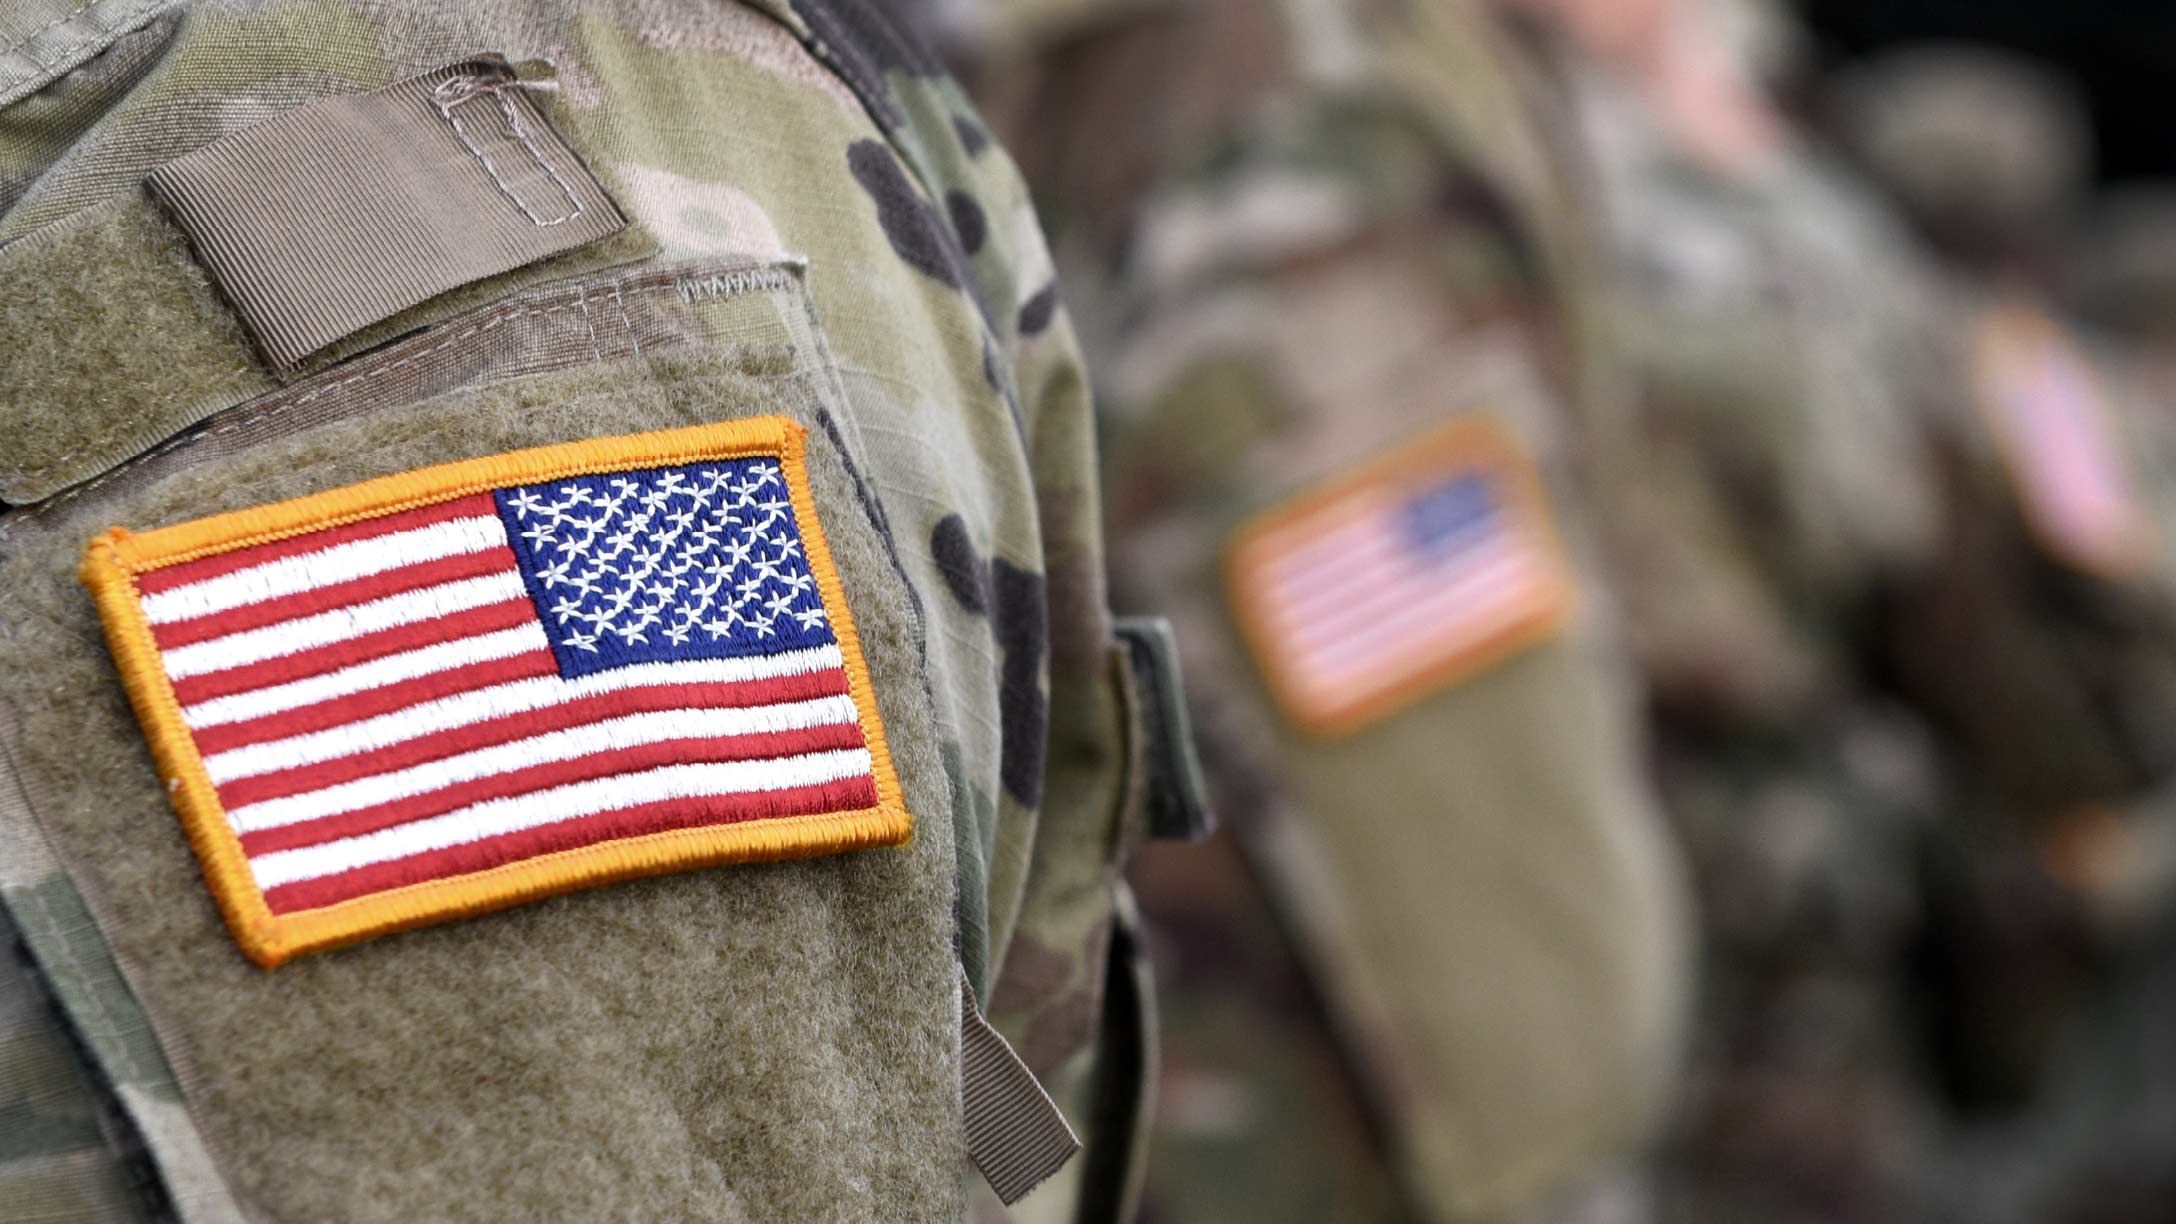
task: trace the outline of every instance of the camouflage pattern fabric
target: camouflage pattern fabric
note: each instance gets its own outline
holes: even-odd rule
[[[2027,831],[1980,848],[1974,904],[1950,923],[1968,950],[1952,960],[1954,981],[1971,993],[1944,1018],[1960,1056],[1943,1064],[1951,1094],[1963,1101],[1965,1125],[1939,1176],[1938,1211],[1953,1219],[2151,1219],[2176,1159],[2158,1124],[2172,1085],[2167,1068],[2138,1046],[2138,1033],[2169,1020],[2167,936],[2175,881],[2167,781],[2165,661],[2155,635],[2166,620],[2171,503],[2168,398],[2152,333],[2127,327],[2121,310],[2093,311],[2106,253],[2119,251],[2125,275],[2152,276],[2151,246],[2131,247],[2130,205],[2118,194],[2075,232],[2092,156],[2081,102],[2065,82],[1993,49],[1946,47],[1876,58],[1843,82],[1838,137],[1943,257],[1942,273],[1963,316],[1977,321],[1981,361],[2039,348],[2038,368],[2072,393],[2047,399],[2054,423],[2078,422],[2040,441],[2036,465],[1986,412],[2010,478],[1979,501],[1998,523],[2024,518],[2042,550],[2000,549],[1998,531],[1977,532],[1953,568],[2014,585],[2054,583],[2100,626],[2120,626],[2134,638],[2128,651],[2109,651],[2107,627],[2090,636],[2028,602],[2010,619],[1992,618],[2009,670],[2055,671],[2050,655],[2124,680],[2084,702],[2146,717],[2065,715],[2049,754],[2094,764],[2100,775],[2033,796]],[[2073,428],[2110,455],[2088,487],[2135,520],[2135,547],[2100,560],[2069,545],[2034,503],[2071,482],[2032,479],[2077,442]],[[1982,999],[2032,991],[2027,1024],[1997,1025],[1971,1014]],[[2048,899],[2021,916],[1991,891],[2027,879]],[[1932,166],[1975,164],[1971,188],[1942,187]],[[1991,773],[2013,795],[2017,769],[2048,770],[2037,757]],[[2086,727],[2093,741],[2081,747],[2064,730]],[[1948,634],[1954,615],[1915,641]],[[2065,317],[2066,291],[2082,318]],[[1985,717],[1956,720],[1978,731]]]
[[[1093,22],[1068,5],[1060,36],[1022,60],[1017,40],[983,46],[975,86],[1045,203],[1071,306],[1100,372],[1117,599],[1173,616],[1186,649],[1219,807],[1326,1014],[1354,1080],[1340,1085],[1309,1036],[1308,1005],[1220,975],[1167,982],[1165,1105],[1145,1210],[1155,1219],[1571,1218],[1640,1198],[1609,1174],[1651,1135],[1670,1083],[1689,971],[1678,868],[1638,765],[1632,694],[1606,590],[1582,580],[1577,613],[1558,636],[1334,741],[1304,736],[1278,715],[1241,641],[1220,575],[1224,552],[1241,520],[1456,420],[1492,422],[1538,460],[1576,571],[1589,577],[1572,399],[1607,417],[1608,379],[1587,344],[1575,205],[1518,61],[1472,9],[1450,4],[1111,5]],[[1140,880],[1150,921],[1165,913],[1177,942],[1248,948],[1249,962],[1277,943],[1245,891],[1226,881],[1214,906],[1191,874],[1172,893]],[[1357,1099],[1389,1156],[1392,1200],[1372,1159],[1317,1134]],[[1198,1116],[1209,1070],[1215,1099],[1239,1116],[1209,1127]],[[1273,1038],[1296,1046],[1267,1066]]]
[[[1087,385],[1026,191],[957,88],[883,6],[858,0],[608,4],[163,6],[106,0],[0,25],[11,104],[0,112],[0,284],[48,295],[3,322],[13,332],[69,323],[37,314],[80,309],[87,340],[112,352],[158,336],[158,319],[127,335],[65,284],[26,285],[11,270],[87,218],[134,207],[145,172],[267,116],[491,52],[548,81],[547,114],[634,223],[635,235],[574,287],[491,282],[401,315],[381,333],[398,344],[313,373],[319,387],[361,385],[347,409],[265,433],[245,424],[298,397],[245,367],[251,393],[204,405],[211,424],[111,471],[78,471],[55,496],[0,509],[0,639],[16,670],[0,708],[0,897],[27,956],[1,992],[0,1202],[58,1220],[122,1218],[125,1206],[186,1219],[442,1217],[500,1154],[528,1168],[459,1211],[560,1217],[955,1219],[960,1216],[957,973],[1041,1072],[1076,1074],[1098,1018],[1117,871],[1140,831],[1134,753],[1107,613]],[[84,536],[121,517],[179,518],[444,459],[742,410],[742,380],[807,418],[859,523],[848,585],[880,604],[872,663],[909,747],[902,767],[920,827],[896,867],[845,861],[669,878],[391,940],[262,978],[225,948],[67,572]],[[247,1084],[251,1060],[218,1042],[225,998],[259,1010],[268,1046],[310,1040],[290,1008],[305,986],[387,971],[450,996],[547,948],[556,966],[494,988],[516,1026],[623,1008],[583,1039],[631,1041],[648,1018],[708,1016],[708,1068],[638,1054],[623,1079],[679,1076],[692,1096],[531,1097],[503,1076],[472,1092],[498,1137],[431,1140],[428,1154],[328,1102],[350,1092],[386,1117],[425,1107],[425,1085],[464,1083],[494,1052],[438,1012],[346,1042],[326,1083]],[[655,959],[595,980],[619,927],[700,886],[719,890],[690,914],[742,913],[748,943],[711,951],[652,939]],[[379,377],[504,300],[528,303],[535,353],[472,353],[467,371]],[[97,811],[134,811],[145,875],[104,855],[87,831]],[[590,293],[620,302],[634,349],[606,354]],[[764,994],[810,1002],[804,1025],[761,1018]],[[544,1154],[558,1134],[618,1152]],[[308,1176],[277,1168],[298,1141],[311,1148]],[[129,283],[119,267],[85,269],[86,285]],[[758,970],[762,939],[800,953]],[[728,389],[669,409],[676,386]],[[798,293],[822,330],[794,323]],[[539,399],[504,391],[541,377]],[[582,370],[624,361],[615,380]]]

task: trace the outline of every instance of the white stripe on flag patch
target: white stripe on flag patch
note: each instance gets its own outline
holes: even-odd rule
[[[1274,567],[1271,598],[1282,613],[1297,623],[1346,613],[1372,611],[1366,601],[1413,584],[1413,562],[1392,542],[1387,530],[1377,530],[1364,541],[1354,540],[1338,563],[1298,567],[1282,563]],[[1491,541],[1485,527],[1447,543],[1470,552],[1451,563],[1461,566],[1473,565],[1470,555],[1488,547],[1512,548],[1501,540]]]
[[[230,809],[228,818],[238,832],[249,833],[348,812],[523,768],[656,743],[690,739],[712,739],[853,723],[858,716],[850,696],[839,696],[753,707],[677,709],[639,713],[534,736],[324,788]]]
[[[402,652],[311,677],[207,700],[183,708],[184,721],[195,730],[269,715],[464,666],[550,648],[542,624],[533,622]]]
[[[636,664],[571,680],[546,676],[469,691],[326,730],[246,746],[207,756],[203,764],[215,784],[353,755],[484,720],[536,710],[602,694],[634,688],[661,685],[739,682],[808,674],[844,666],[836,644],[771,655]]]
[[[1476,548],[1443,573],[1424,581],[1395,571],[1357,576],[1345,603],[1336,610],[1272,604],[1272,613],[1291,633],[1296,643],[1307,648],[1333,648],[1345,643],[1369,644],[1409,636],[1410,629],[1425,628],[1430,609],[1450,599],[1451,607],[1436,612],[1461,610],[1455,599],[1485,578],[1502,581],[1506,572],[1525,575],[1525,551],[1502,541],[1494,541]]]
[[[168,676],[175,680],[244,666],[395,627],[431,621],[457,612],[529,597],[521,576],[510,563],[504,572],[450,582],[244,631],[165,651],[163,657]]]
[[[260,889],[267,889],[596,814],[668,799],[734,795],[816,785],[870,774],[872,766],[871,752],[861,748],[834,750],[776,759],[670,766],[635,774],[589,781],[522,795],[490,800],[451,813],[342,840],[268,854],[249,860]]]
[[[1488,574],[1476,574],[1430,599],[1413,605],[1400,619],[1403,623],[1386,627],[1381,636],[1355,635],[1343,637],[1304,653],[1296,663],[1308,682],[1320,688],[1339,688],[1372,681],[1382,672],[1402,671],[1407,658],[1428,658],[1483,636],[1475,622],[1507,605],[1515,606],[1535,576],[1524,564],[1509,562]],[[1425,632],[1431,623],[1439,628],[1433,634]]]
[[[145,596],[142,601],[147,618],[155,625],[194,618],[452,556],[472,554],[507,543],[503,525],[496,515],[455,519],[332,546],[320,552],[282,558]]]

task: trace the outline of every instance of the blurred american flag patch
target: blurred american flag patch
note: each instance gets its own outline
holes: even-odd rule
[[[1488,422],[1474,419],[1455,423],[1254,518],[1236,534],[1228,557],[1228,584],[1241,627],[1281,708],[1300,728],[1324,735],[1348,732],[1454,683],[1555,632],[1569,605],[1571,584],[1537,476],[1517,442]]]
[[[2087,356],[2055,321],[2027,302],[2008,299],[1989,308],[1981,319],[1976,356],[1979,406],[1996,437],[2025,516],[2037,539],[2057,558],[2088,572],[2116,576],[2132,574],[2145,564],[2153,530],[2138,495],[2101,381]]]

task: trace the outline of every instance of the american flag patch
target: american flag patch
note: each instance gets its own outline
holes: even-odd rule
[[[1571,587],[1538,478],[1516,443],[1489,423],[1470,419],[1455,423],[1243,525],[1229,552],[1228,585],[1242,628],[1277,700],[1289,718],[1304,730],[1327,735],[1352,731],[1554,633],[1569,605]]]
[[[2036,538],[2058,559],[2088,572],[2117,576],[2133,573],[2145,563],[2152,529],[2136,495],[2099,381],[2088,360],[2050,318],[2030,305],[2014,301],[1991,307],[1981,324],[1978,351],[1981,408],[1996,438],[2026,518]]]
[[[809,488],[799,425],[772,417],[530,450],[436,467],[141,534],[118,528],[92,542],[83,565],[115,658],[208,882],[244,951],[267,968],[304,952],[596,884],[705,865],[799,857],[904,841],[912,828],[888,756],[866,666]]]

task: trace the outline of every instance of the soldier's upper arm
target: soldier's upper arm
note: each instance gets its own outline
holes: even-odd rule
[[[0,219],[6,454],[0,456],[1,839],[0,897],[183,1218],[955,1218],[960,1209],[962,1058],[1005,1058],[970,1031],[1015,923],[1054,875],[1106,881],[1100,897],[1069,894],[1070,929],[1101,931],[1111,903],[1103,858],[1126,843],[1128,729],[1102,597],[1083,383],[1022,193],[948,81],[864,6],[801,1],[464,16],[429,8],[201,6],[184,19],[59,16],[32,40],[53,76],[93,42],[157,74],[99,114]],[[994,1177],[1011,1193],[1069,1150],[1062,1130],[999,1136]]]

